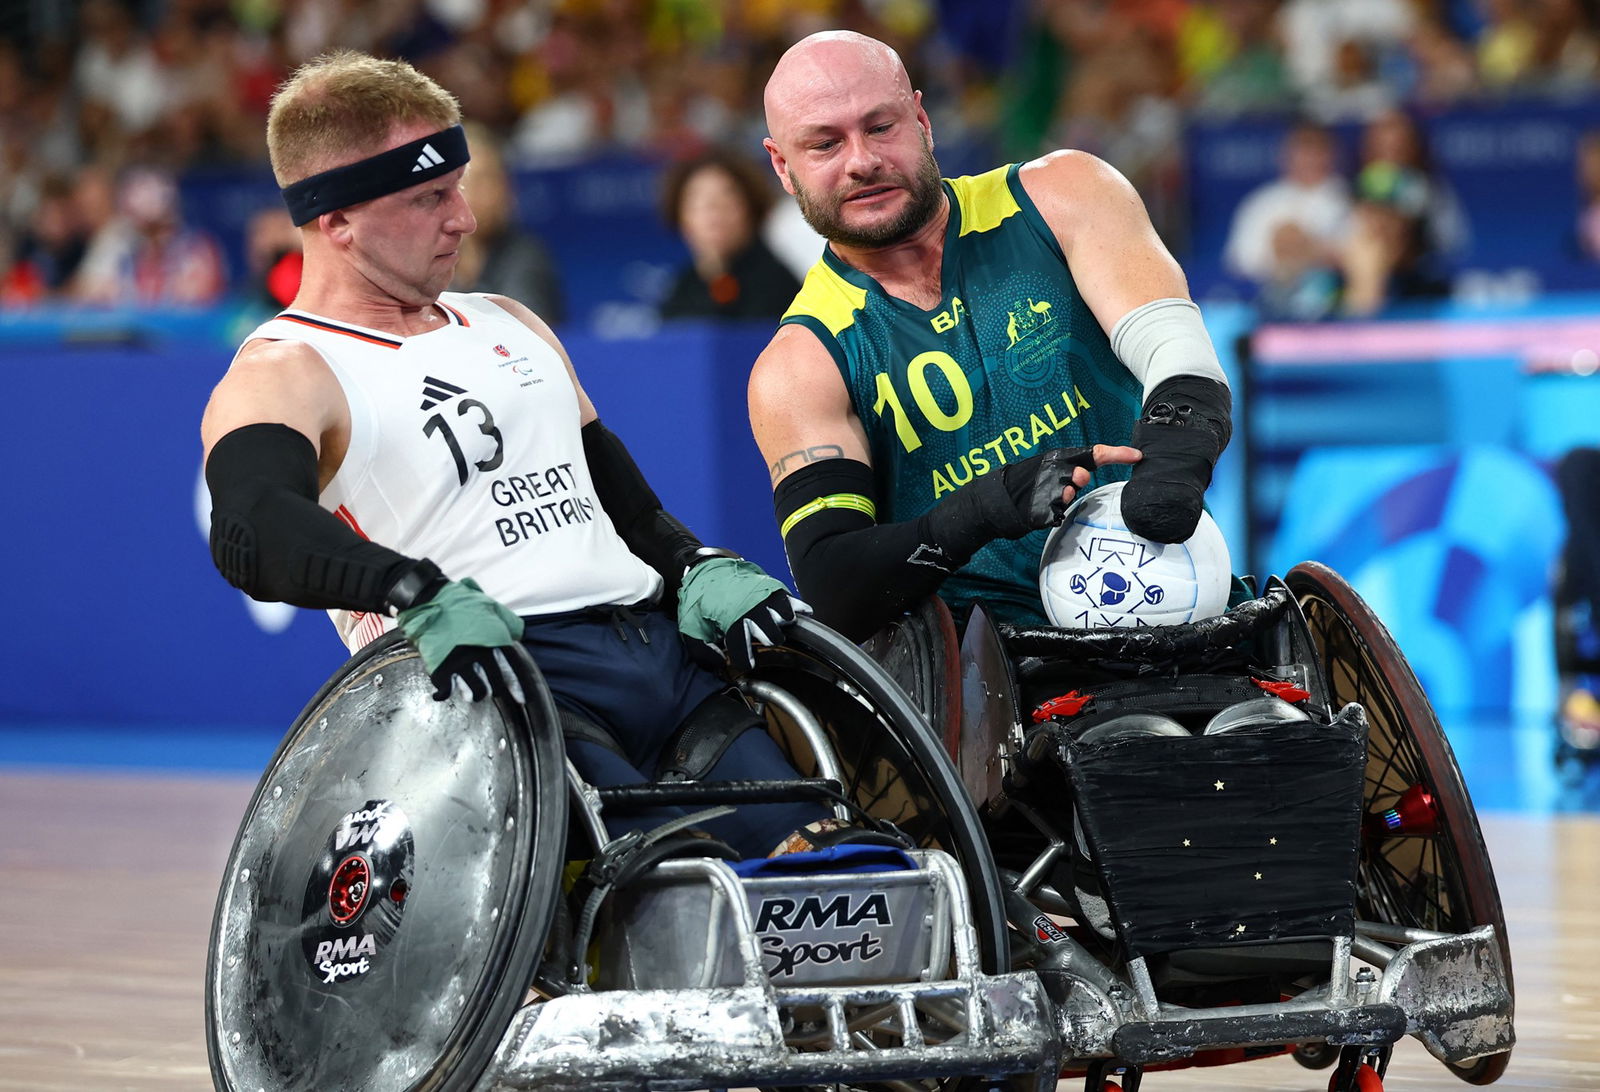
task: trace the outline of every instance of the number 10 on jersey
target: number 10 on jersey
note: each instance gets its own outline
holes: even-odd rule
[[[974,406],[973,391],[961,366],[950,354],[942,351],[929,351],[917,355],[906,365],[906,383],[923,418],[937,430],[949,432],[957,431],[971,420]],[[896,433],[906,452],[912,452],[923,444],[887,371],[876,375],[876,400],[872,409],[881,417],[890,416]],[[948,412],[940,404],[929,383],[928,374],[930,367],[943,374],[955,398],[954,410]]]

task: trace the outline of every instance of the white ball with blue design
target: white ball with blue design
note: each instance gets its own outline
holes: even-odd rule
[[[1128,531],[1121,512],[1121,496],[1125,482],[1094,489],[1076,500],[1049,537],[1040,564],[1040,592],[1044,608],[1053,625],[1065,628],[1137,627],[1180,624],[1219,615],[1226,609],[1231,582],[1231,561],[1225,540],[1211,515],[1203,512],[1195,533],[1184,543],[1160,544]]]

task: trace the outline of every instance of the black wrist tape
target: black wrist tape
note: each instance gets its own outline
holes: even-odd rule
[[[1216,461],[1231,437],[1231,393],[1225,384],[1202,376],[1175,376],[1158,385],[1146,399],[1144,412],[1134,429],[1129,443],[1141,450],[1143,458],[1134,466],[1123,496],[1122,511],[1131,531],[1158,542],[1176,542],[1188,539],[1197,524]]]
[[[449,582],[437,565],[429,559],[423,558],[401,573],[385,593],[385,605],[389,611],[397,615],[405,610],[428,602]]]

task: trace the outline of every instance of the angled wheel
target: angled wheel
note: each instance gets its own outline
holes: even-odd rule
[[[1334,708],[1356,701],[1366,709],[1370,727],[1364,801],[1363,841],[1358,872],[1358,913],[1369,920],[1446,932],[1462,932],[1484,924],[1494,925],[1509,988],[1512,984],[1512,967],[1503,909],[1477,816],[1448,741],[1421,686],[1386,628],[1342,577],[1324,565],[1310,561],[1294,567],[1284,579],[1306,618]],[[1450,1069],[1469,1083],[1488,1084],[1504,1073],[1510,1051]]]
[[[944,849],[955,857],[966,879],[983,970],[994,975],[1011,969],[998,869],[974,807],[949,756],[924,714],[886,671],[857,646],[828,628],[802,617],[790,630],[787,646],[759,649],[753,676],[773,683],[790,693],[817,717],[839,760],[846,797],[870,815],[893,822],[919,846]],[[803,775],[816,774],[810,751],[798,733],[784,730],[779,716],[778,740]]]
[[[228,1092],[311,1090],[463,1092],[476,1086],[522,1000],[542,950],[559,890],[567,813],[561,742],[549,693],[542,687],[523,705],[506,702],[433,702],[431,684],[413,648],[396,634],[373,643],[341,668],[294,723],[258,785],[230,854],[216,909],[208,958],[206,1008],[209,1058],[215,1086]]]
[[[947,605],[937,596],[928,596],[898,620],[875,633],[862,646],[924,714],[952,757],[957,758],[960,730],[962,683],[957,657],[958,640],[955,623]]]

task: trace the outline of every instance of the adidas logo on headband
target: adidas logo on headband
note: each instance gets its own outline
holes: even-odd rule
[[[412,173],[425,170],[444,162],[444,158],[429,144],[424,144],[421,152],[417,157],[416,164],[412,169]]]
[[[458,124],[360,160],[324,171],[283,187],[281,192],[296,226],[304,225],[324,213],[344,208],[432,180],[465,165],[470,157],[463,128]]]

